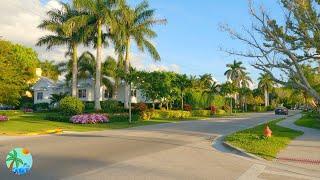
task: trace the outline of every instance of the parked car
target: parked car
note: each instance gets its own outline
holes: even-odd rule
[[[288,115],[288,109],[285,107],[279,107],[275,109],[275,115]]]

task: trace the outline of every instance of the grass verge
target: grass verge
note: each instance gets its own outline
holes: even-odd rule
[[[303,134],[303,132],[297,131],[277,125],[275,124],[284,119],[277,119],[269,122],[268,124],[273,133],[271,138],[265,138],[263,134],[265,126],[265,124],[260,125],[252,128],[237,132],[226,137],[225,141],[250,153],[254,154],[268,160],[275,158],[278,152],[283,149],[289,144],[291,140]]]
[[[305,114],[303,117],[296,121],[295,122],[296,125],[310,128],[319,129],[320,129],[320,120],[319,115],[308,113],[310,114]]]
[[[138,121],[131,123],[126,122],[128,121],[120,121],[98,124],[74,124],[67,122],[61,122],[45,120],[46,113],[24,113],[18,111],[7,114],[9,117],[9,121],[4,122],[0,122],[0,135],[24,135],[37,133],[40,134],[45,134],[47,130],[57,129],[61,129],[64,131],[75,131],[79,132],[94,131],[98,131],[112,129],[121,129],[134,127],[138,126],[151,125],[163,123],[172,123],[177,122],[183,120],[163,119],[158,119],[143,121]],[[185,119],[188,120],[198,120],[205,119],[202,117],[196,117],[192,118]]]

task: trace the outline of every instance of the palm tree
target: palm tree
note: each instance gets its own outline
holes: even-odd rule
[[[155,19],[155,10],[150,8],[148,2],[144,1],[139,4],[133,8],[128,5],[125,1],[120,1],[120,10],[116,12],[117,23],[114,30],[116,33],[114,38],[116,49],[119,54],[124,54],[125,69],[125,73],[129,73],[130,69],[130,56],[131,44],[133,40],[140,51],[145,52],[143,51],[147,50],[153,59],[157,61],[160,60],[160,56],[156,48],[149,40],[157,36],[156,32],[152,29],[153,25],[161,23],[166,23],[166,20],[160,19]],[[129,84],[130,83],[126,82],[125,91],[125,102],[124,104],[125,108],[129,108]]]
[[[86,36],[85,29],[87,28],[81,28],[76,31],[72,31],[67,34],[63,29],[63,24],[69,20],[79,15],[79,12],[73,7],[66,3],[61,3],[62,8],[61,10],[55,9],[57,10],[52,10],[48,12],[49,19],[42,22],[38,27],[52,32],[52,35],[48,35],[41,37],[37,43],[38,46],[47,45],[47,49],[51,49],[54,46],[58,46],[67,45],[68,49],[67,55],[72,55],[72,96],[77,97],[77,59],[78,61],[77,52],[78,44],[82,43]]]
[[[18,152],[17,154],[16,150],[14,150],[9,153],[7,159],[6,157],[6,162],[10,162],[10,164],[9,169],[12,170],[15,162],[16,166],[17,167],[20,165],[18,164],[23,164],[23,163],[22,159],[18,158]]]
[[[212,84],[211,82],[211,86],[210,84],[206,89],[203,90],[202,95],[207,95],[207,102],[211,103],[214,97],[214,95],[218,94],[219,92],[220,94],[221,89],[221,85],[219,84],[215,81],[214,80]]]
[[[191,85],[191,80],[186,76],[188,75],[182,74],[184,75],[177,74],[175,80],[173,81],[175,85],[179,90],[181,95],[181,108],[183,111],[184,105],[184,94],[186,89],[190,87],[191,87],[192,83]]]
[[[240,85],[241,81],[240,78],[244,73],[246,69],[246,68],[241,65],[244,64],[240,61],[238,61],[234,60],[232,64],[228,64],[225,66],[229,69],[223,74],[226,75],[228,80],[231,80],[233,84],[240,88],[241,84]]]
[[[232,81],[232,82],[236,87],[241,88],[241,78],[245,72],[246,68],[241,65],[244,64],[240,61],[238,61],[234,60],[232,64],[228,64],[225,66],[229,69],[223,74],[227,76],[227,79]],[[234,93],[235,105],[237,102],[237,93]]]
[[[257,79],[259,80],[258,87],[264,90],[264,94],[265,106],[269,106],[269,93],[273,88],[274,84],[275,84],[270,75],[266,73],[262,74],[259,75],[261,76]]]
[[[239,78],[240,82],[240,88],[249,88],[250,84],[252,84],[253,81],[252,80],[250,76],[249,77],[249,73],[245,72],[243,72]]]
[[[86,27],[92,37],[88,40],[87,45],[89,42],[93,42],[96,49],[96,57],[95,90],[94,96],[95,104],[95,110],[100,112],[101,108],[100,101],[101,74],[102,52],[102,48],[103,44],[107,45],[107,41],[105,41],[106,38],[112,30],[112,25],[115,21],[113,19],[113,14],[115,9],[117,5],[114,0],[73,0],[74,5],[81,13],[80,15],[73,18],[68,21],[65,25],[64,30],[70,33],[71,30],[77,30],[81,28]],[[108,33],[103,33],[103,26],[106,26],[109,31]]]

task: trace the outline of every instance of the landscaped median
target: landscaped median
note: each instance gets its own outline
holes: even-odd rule
[[[244,151],[258,156],[268,160],[275,158],[278,152],[283,149],[289,144],[291,140],[303,134],[303,132],[294,130],[277,125],[277,123],[284,119],[277,119],[269,122],[268,121],[268,125],[272,131],[272,137],[268,138],[264,136],[264,131],[266,124],[259,125],[255,127],[240,131],[225,137],[225,142],[240,149]]]
[[[312,113],[308,113],[306,114],[301,118],[295,122],[296,125],[310,128],[319,129],[320,129],[320,115],[318,114]]]

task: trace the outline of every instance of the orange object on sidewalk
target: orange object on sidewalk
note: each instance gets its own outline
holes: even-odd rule
[[[264,130],[264,136],[267,137],[271,137],[272,136],[272,132],[268,125],[267,124]]]

